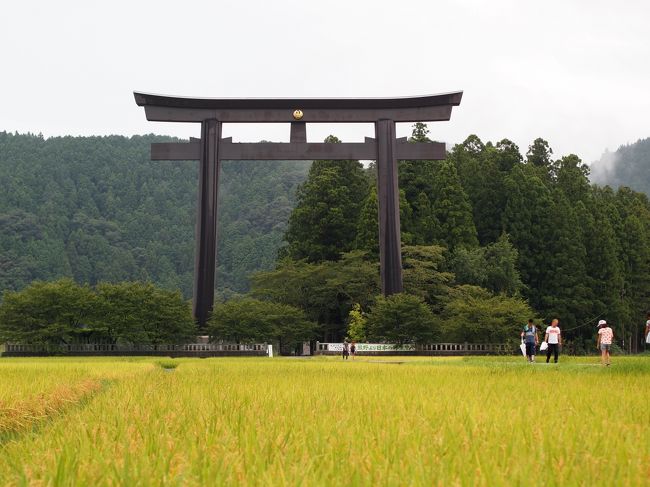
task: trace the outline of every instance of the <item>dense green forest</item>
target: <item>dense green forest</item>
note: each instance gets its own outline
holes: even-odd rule
[[[388,298],[379,297],[377,202],[375,167],[352,161],[317,161],[313,163],[225,162],[221,178],[218,269],[218,288],[223,297],[248,293],[226,307],[217,306],[209,330],[215,339],[251,340],[283,336],[288,343],[302,339],[339,340],[344,337],[394,341],[452,341],[499,342],[516,336],[517,327],[529,317],[545,322],[557,316],[576,350],[589,346],[597,319],[604,318],[613,323],[622,345],[637,339],[650,296],[650,204],[646,195],[624,187],[616,189],[590,184],[589,169],[575,154],[555,159],[549,143],[542,139],[534,140],[524,155],[512,141],[484,142],[474,135],[453,147],[444,161],[399,161],[400,203],[405,293]],[[149,143],[173,139],[153,136],[69,137],[44,139],[40,136],[0,134],[0,290],[22,289],[36,279],[50,281],[64,276],[89,285],[134,280],[151,281],[168,290],[180,289],[185,297],[191,296],[193,262],[196,185],[196,162],[149,162]],[[427,126],[416,124],[410,141],[429,142]],[[235,330],[229,323],[244,323]]]
[[[589,184],[589,168],[574,154],[555,159],[549,143],[539,137],[529,147],[525,157],[511,140],[484,143],[475,134],[453,148],[444,161],[401,161],[399,167],[405,292],[420,297],[433,313],[439,337],[469,340],[503,338],[504,333],[478,333],[490,322],[496,330],[514,326],[530,305],[537,318],[547,322],[558,316],[569,337],[581,341],[593,338],[595,321],[603,317],[616,325],[622,345],[638,339],[650,295],[650,206],[647,196],[625,187],[616,190]],[[372,167],[365,169],[357,162],[315,161],[305,182],[298,190],[297,205],[290,217],[283,259],[275,270],[256,274],[251,292],[256,296],[302,307],[312,319],[322,324],[323,337],[340,340],[346,334],[351,312],[357,304],[372,318],[375,304],[391,305],[375,298],[379,291],[375,273],[369,265],[377,262],[377,199]],[[411,141],[427,142],[426,125],[416,123]],[[508,316],[507,311],[520,310]]]
[[[633,189],[650,195],[650,138],[639,140],[635,143],[621,146],[614,152],[606,151],[599,160],[591,164],[591,180],[595,183],[614,187],[627,186]]]
[[[59,137],[49,138],[0,132],[0,290],[20,290],[34,280],[51,280],[61,277],[71,277],[78,282],[93,285],[101,281],[150,280],[167,289],[180,289],[185,297],[191,296],[193,266],[197,181],[197,162],[151,162],[149,155],[150,143],[174,140],[159,136]],[[304,180],[309,167],[307,162],[224,161],[220,183],[218,287],[223,294],[248,290],[248,273],[272,268],[293,206],[296,186]]]

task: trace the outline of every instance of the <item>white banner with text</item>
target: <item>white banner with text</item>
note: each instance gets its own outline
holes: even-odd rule
[[[369,343],[355,343],[357,353],[358,352],[369,352],[392,351],[399,352],[414,351],[416,347],[412,344],[405,344],[401,345],[393,344]],[[343,343],[321,343],[320,346],[326,345],[326,350],[332,352],[343,352]],[[352,345],[349,342],[348,346]]]

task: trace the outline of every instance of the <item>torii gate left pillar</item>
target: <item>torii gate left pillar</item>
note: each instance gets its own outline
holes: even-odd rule
[[[189,143],[152,144],[152,160],[199,160],[199,179],[193,312],[199,326],[204,326],[212,310],[214,299],[217,243],[218,187],[221,160],[341,160],[356,159],[377,161],[380,263],[382,294],[387,295],[402,292],[401,246],[397,162],[402,159],[417,160],[445,159],[445,145],[440,143],[408,143],[406,138],[396,139],[395,122],[441,121],[450,119],[452,107],[460,104],[463,92],[407,98],[361,99],[206,99],[171,97],[139,93],[135,93],[136,104],[144,107],[149,121],[201,122],[201,140],[191,139]],[[223,122],[231,123],[290,122],[291,134],[290,143],[235,143],[221,136]],[[362,143],[306,143],[306,122],[318,123],[327,122],[331,123],[370,122],[375,125],[375,139],[368,138]]]
[[[193,309],[193,313],[196,320],[201,326],[205,324],[212,310],[214,298],[216,264],[219,178],[220,170],[219,143],[221,139],[222,124],[218,120],[210,119],[202,122],[201,127],[198,200],[197,209],[195,266],[195,275]]]

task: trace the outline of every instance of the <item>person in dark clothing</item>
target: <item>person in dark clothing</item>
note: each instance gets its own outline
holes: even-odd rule
[[[342,358],[345,360],[347,360],[349,356],[349,345],[346,339],[343,344]]]
[[[529,318],[527,325],[523,329],[521,336],[524,340],[525,345],[526,349],[526,357],[529,362],[535,362],[535,354],[538,341],[537,327],[533,324],[533,320]]]

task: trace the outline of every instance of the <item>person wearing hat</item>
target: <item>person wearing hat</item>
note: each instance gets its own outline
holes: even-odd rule
[[[613,338],[613,330],[609,326],[605,320],[600,320],[598,323],[598,333],[597,342],[596,346],[601,350],[601,361],[602,365],[608,366],[611,364],[610,353],[610,349],[612,344]]]

